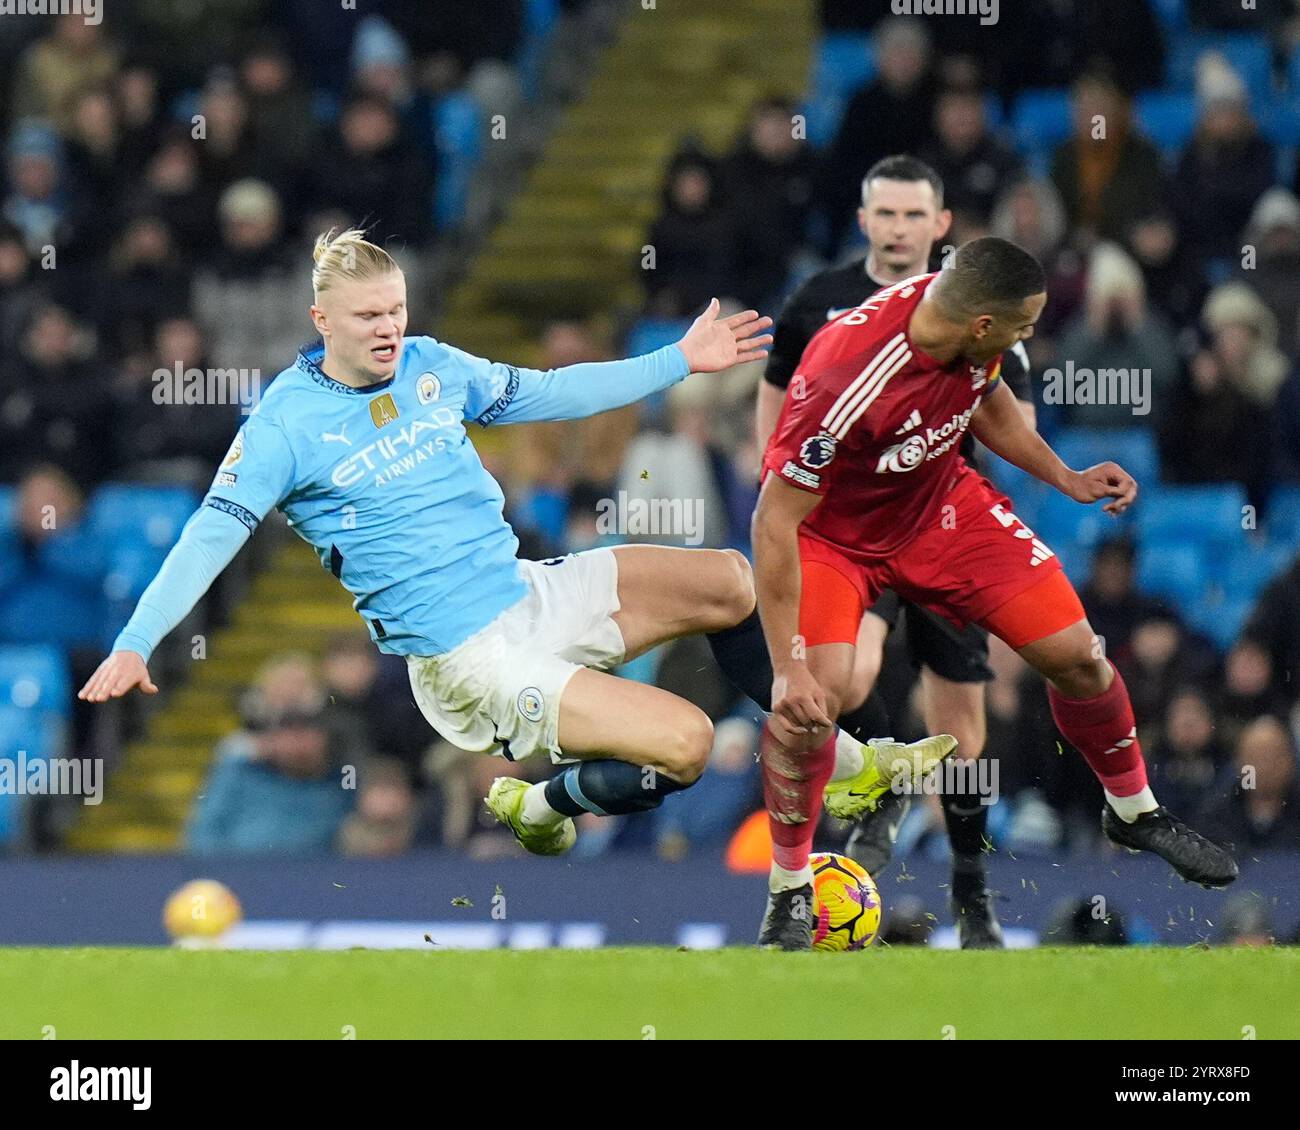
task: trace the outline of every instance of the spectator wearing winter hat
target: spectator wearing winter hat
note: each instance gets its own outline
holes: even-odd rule
[[[303,337],[303,303],[310,290],[306,276],[300,276],[281,239],[282,215],[279,200],[271,186],[252,178],[238,181],[223,192],[218,207],[222,243],[205,268],[196,276],[194,288],[195,309],[212,346],[212,358],[218,366],[261,370],[264,374],[277,372],[285,357],[293,357]]]
[[[50,126],[36,119],[20,122],[12,133],[7,152],[9,192],[0,207],[3,218],[19,229],[30,254],[39,257],[51,247],[61,243],[68,232],[69,198],[64,179],[64,150],[60,138]]]
[[[1142,273],[1134,260],[1117,245],[1105,241],[1095,246],[1089,261],[1083,309],[1066,327],[1060,336],[1058,364],[1093,370],[1119,369],[1142,374],[1146,386],[1138,389],[1139,394],[1110,398],[1121,402],[1066,405],[1065,414],[1071,425],[1137,427],[1164,401],[1178,379],[1179,359],[1171,328],[1149,305]],[[1101,401],[1103,390],[1099,384],[1094,400]]]
[[[1180,161],[1172,187],[1172,199],[1186,242],[1199,262],[1219,258],[1241,259],[1240,235],[1257,200],[1274,182],[1275,159],[1272,147],[1260,137],[1250,112],[1246,88],[1239,75],[1216,53],[1208,53],[1198,65],[1197,88],[1199,115],[1195,133]]]
[[[1281,187],[1272,187],[1258,199],[1246,229],[1242,252],[1244,261],[1237,271],[1237,278],[1251,287],[1275,317],[1277,328],[1277,346],[1284,353],[1294,356],[1300,343],[1300,202],[1293,193]]]
[[[1177,483],[1238,482],[1245,484],[1257,503],[1263,502],[1273,457],[1270,447],[1269,409],[1285,373],[1286,361],[1273,346],[1276,330],[1273,315],[1251,289],[1240,283],[1230,283],[1213,290],[1201,315],[1212,340],[1194,355],[1172,396],[1169,410],[1160,422],[1163,476]]]

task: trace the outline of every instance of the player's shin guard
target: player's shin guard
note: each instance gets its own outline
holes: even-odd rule
[[[610,759],[584,762],[568,768],[545,784],[545,800],[556,812],[568,816],[577,816],[587,811],[600,816],[628,814],[647,811],[658,807],[666,796],[687,787],[648,766],[641,766]]]
[[[1113,679],[1107,690],[1096,697],[1080,700],[1067,698],[1049,683],[1048,694],[1053,717],[1060,731],[1081,753],[1111,798],[1134,798],[1148,788],[1146,769],[1136,734],[1135,718],[1126,685],[1112,663]],[[1154,799],[1146,807],[1154,809]]]
[[[836,735],[833,731],[820,746],[808,751],[790,751],[781,746],[772,733],[769,724],[764,729],[761,741],[761,764],[764,793],[772,838],[774,864],[788,872],[801,872],[807,865],[820,814],[823,791],[834,767]]]

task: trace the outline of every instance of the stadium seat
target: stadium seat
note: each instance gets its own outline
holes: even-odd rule
[[[185,523],[197,507],[199,500],[193,491],[180,487],[158,487],[119,483],[108,483],[98,489],[90,501],[87,517],[96,533],[110,545],[134,541],[164,552],[174,543]]]
[[[1190,625],[1211,640],[1220,651],[1227,651],[1236,641],[1252,610],[1252,601],[1227,599],[1221,602],[1203,601],[1184,610]]]
[[[1027,89],[1017,97],[1011,115],[1012,136],[1016,149],[1024,154],[1048,151],[1069,137],[1072,125],[1071,98],[1068,89]]]
[[[1267,141],[1276,146],[1287,147],[1300,144],[1300,110],[1293,102],[1297,96],[1293,94],[1291,103],[1277,100],[1259,108],[1256,114],[1261,134]]]
[[[1140,543],[1197,542],[1216,552],[1232,552],[1241,542],[1243,535],[1243,509],[1246,505],[1245,491],[1238,483],[1189,486],[1161,486],[1148,489],[1139,498],[1134,508]]]
[[[1292,50],[1288,63],[1287,74],[1287,87],[1292,98],[1300,98],[1300,44],[1297,44]]]
[[[1181,32],[1188,27],[1189,19],[1187,0],[1151,0],[1151,5],[1156,16],[1164,29],[1168,32]]]
[[[1252,105],[1257,109],[1266,105],[1272,96],[1273,85],[1272,68],[1272,49],[1266,34],[1251,32],[1196,32],[1179,38],[1172,46],[1166,68],[1167,85],[1173,90],[1190,93],[1195,90],[1197,60],[1207,52],[1218,52],[1240,76],[1250,94]]]
[[[1197,118],[1197,104],[1194,94],[1164,91],[1145,91],[1138,94],[1135,104],[1137,122],[1142,132],[1167,155],[1184,147],[1193,135]]]
[[[1167,597],[1177,608],[1184,609],[1197,605],[1203,600],[1209,579],[1204,549],[1198,542],[1145,542],[1139,549],[1136,576],[1137,587],[1143,592],[1156,596]]]
[[[1074,545],[1091,550],[1122,530],[1117,521],[1104,513],[1099,505],[1085,506],[1054,490],[1049,489],[1043,498],[1031,528],[1055,551],[1064,545]],[[1028,520],[1021,514],[1022,521]]]
[[[1063,460],[1073,468],[1080,469],[1106,461],[1117,462],[1134,477],[1142,488],[1154,486],[1159,482],[1160,469],[1158,449],[1153,432],[1141,427],[1118,429],[1111,429],[1072,426],[1059,429],[1052,437],[1051,443]]]
[[[0,487],[0,538],[12,532],[16,519],[17,488],[5,485]]]
[[[1269,541],[1274,544],[1294,548],[1300,548],[1300,484],[1282,484],[1275,488],[1271,494],[1263,518],[1263,527]]]
[[[523,37],[516,59],[523,95],[530,100],[536,98],[539,92],[539,83],[547,46],[559,14],[559,0],[526,0],[524,8]]]
[[[680,339],[690,327],[690,319],[665,319],[643,318],[634,323],[628,333],[625,345],[626,356],[634,357],[653,352]]]
[[[813,146],[819,148],[833,140],[846,105],[854,93],[874,77],[875,65],[870,36],[847,33],[828,33],[818,44],[810,95],[801,108],[807,118],[807,138]]]
[[[437,229],[444,230],[458,226],[465,217],[474,172],[482,157],[482,117],[479,105],[473,98],[462,92],[452,92],[439,99],[434,110],[434,129],[439,161],[434,203],[434,218]]]
[[[50,646],[13,644],[0,646],[0,706],[33,711],[50,711],[61,717],[70,713],[71,694],[67,661],[61,650]]]
[[[1296,555],[1294,547],[1265,542],[1247,541],[1234,551],[1223,564],[1220,572],[1217,564],[1215,580],[1226,601],[1245,600],[1253,603],[1268,583],[1287,568]]]

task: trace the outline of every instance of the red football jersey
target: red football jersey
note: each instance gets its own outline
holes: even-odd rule
[[[802,530],[841,549],[848,556],[869,561],[893,554],[939,517],[943,499],[966,464],[959,454],[960,442],[983,396],[998,378],[1001,360],[979,367],[962,358],[944,366],[915,347],[908,337],[909,320],[935,274],[910,278],[878,292],[860,306],[819,330],[804,351],[764,458],[764,468],[794,486],[824,496],[819,506],[804,520]]]

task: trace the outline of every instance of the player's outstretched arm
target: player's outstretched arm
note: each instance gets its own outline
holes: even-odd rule
[[[643,356],[615,361],[582,363],[544,371],[522,368],[491,362],[445,345],[442,347],[470,368],[470,394],[466,407],[466,417],[480,424],[537,422],[581,418],[629,405],[673,385],[693,372],[716,372],[733,365],[762,358],[772,336],[764,333],[772,321],[752,310],[721,319],[718,302],[715,298],[679,342]]]
[[[191,517],[158,573],[142,595],[131,618],[114,643],[112,652],[99,666],[78,693],[79,700],[101,702],[124,695],[138,686],[146,695],[158,692],[147,671],[147,661],[162,638],[184,619],[251,534],[247,525],[229,514],[205,505]]]
[[[719,300],[714,298],[707,309],[696,319],[677,345],[686,359],[691,372],[707,373],[720,371],[734,365],[763,359],[773,339],[772,335],[762,332],[772,326],[772,319],[749,310],[721,319]]]
[[[990,451],[1077,501],[1089,504],[1104,498],[1112,500],[1102,507],[1108,514],[1117,515],[1130,506],[1137,494],[1137,482],[1115,462],[1102,463],[1078,473],[1065,465],[1037,431],[1030,427],[1009,388],[999,382],[985,399],[971,420],[971,431]]]
[[[753,521],[752,535],[758,608],[772,661],[774,677],[772,692],[773,725],[779,739],[789,741],[793,735],[814,727],[834,725],[827,714],[825,695],[808,667],[798,631],[802,580],[797,531],[801,523],[821,501],[821,496],[790,485],[775,475],[769,475],[763,486]]]

